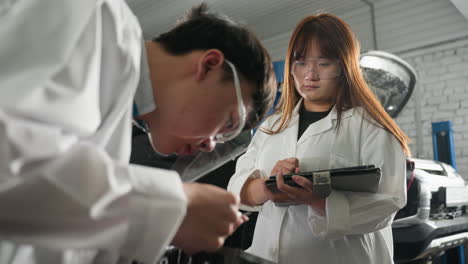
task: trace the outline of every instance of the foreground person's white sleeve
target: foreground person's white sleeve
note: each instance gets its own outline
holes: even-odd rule
[[[130,71],[139,65],[139,57],[123,56],[119,63],[123,62],[120,85],[104,93],[103,85],[111,76],[102,73],[109,68],[103,67],[104,53],[123,54],[141,49],[140,32],[103,32],[104,19],[115,18],[107,22],[117,29],[128,22],[117,16],[125,13],[125,5],[124,1],[67,0],[26,0],[0,2],[0,100],[0,213],[0,237],[11,242],[55,248],[78,248],[101,249],[141,260],[147,263],[153,263],[171,241],[185,214],[187,200],[177,173],[162,170],[131,165],[113,156],[105,147],[110,141],[117,142],[116,150],[129,148],[130,134],[122,133],[123,137],[117,139],[106,134],[130,128],[120,126],[130,121],[132,96],[136,87],[137,79]],[[104,34],[114,34],[118,41],[110,43]]]
[[[318,217],[309,210],[309,217],[308,222],[313,232],[318,235],[332,239],[342,238],[344,235],[370,233],[390,225],[396,212],[406,204],[406,196],[405,183],[406,167],[405,156],[398,141],[389,133],[384,130],[379,128],[375,128],[368,134],[366,134],[360,149],[362,164],[375,164],[382,167],[382,178],[377,193],[363,193],[355,192],[333,191],[326,200],[326,216]]]

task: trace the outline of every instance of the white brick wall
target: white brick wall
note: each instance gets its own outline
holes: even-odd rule
[[[412,96],[406,106],[395,120],[403,130],[412,140],[411,146],[414,157],[429,159],[433,159],[432,128],[431,122],[452,121],[454,135],[457,171],[468,180],[468,39],[463,39],[456,42],[441,46],[422,49],[399,55],[415,68],[419,77],[416,87],[417,91],[413,95],[419,92],[419,96]],[[416,104],[415,100],[419,100],[421,119],[421,135],[417,135]],[[421,144],[417,145],[418,139]]]

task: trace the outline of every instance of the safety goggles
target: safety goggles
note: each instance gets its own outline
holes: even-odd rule
[[[303,79],[307,77],[312,76],[321,80],[334,79],[341,75],[341,69],[340,64],[338,60],[329,59],[325,58],[307,58],[299,60],[295,60],[292,65],[292,73],[296,78]]]
[[[224,143],[233,139],[240,134],[243,129],[246,122],[246,109],[242,97],[241,89],[238,74],[236,68],[233,63],[227,60],[225,61],[231,69],[233,73],[234,83],[236,91],[236,95],[238,104],[238,113],[239,119],[238,117],[239,122],[234,130],[224,133],[219,133],[215,135],[214,140],[218,143]],[[230,122],[234,122],[232,119]]]
[[[230,61],[226,60],[225,61],[231,69],[233,73],[234,83],[236,91],[236,95],[238,104],[238,118],[239,122],[234,130],[224,133],[219,133],[214,136],[215,143],[224,143],[233,139],[239,135],[244,127],[246,122],[246,109],[243,102],[241,91],[239,78],[235,67]],[[146,133],[149,133],[149,129],[147,124],[143,120],[134,120],[134,124]],[[230,120],[230,122],[234,122],[234,120]]]

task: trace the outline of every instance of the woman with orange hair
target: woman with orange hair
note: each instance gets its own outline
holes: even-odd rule
[[[240,194],[244,210],[260,210],[256,226],[252,245],[249,252],[279,263],[393,263],[393,243],[391,226],[395,213],[406,204],[405,181],[405,156],[409,156],[408,139],[382,107],[366,83],[359,66],[360,47],[358,41],[348,25],[338,17],[326,13],[304,18],[296,27],[290,40],[285,63],[285,81],[280,105],[274,115],[267,119],[256,134],[246,153],[238,160],[236,172],[231,179],[228,188],[232,192]],[[293,179],[302,189],[283,184],[282,174],[373,164],[382,168],[382,177],[376,193],[350,192],[333,190],[327,198],[320,198],[312,192],[312,183],[304,177],[294,175]],[[278,175],[277,185],[280,193],[272,193],[265,187],[265,181],[269,175]],[[289,206],[277,206],[286,202]]]

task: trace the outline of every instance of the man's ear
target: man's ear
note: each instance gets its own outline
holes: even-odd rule
[[[200,56],[200,57],[198,61],[197,70],[197,80],[201,80],[205,79],[208,73],[209,72],[215,69],[221,68],[223,66],[224,62],[224,55],[220,50],[216,49],[211,49],[206,51]]]

